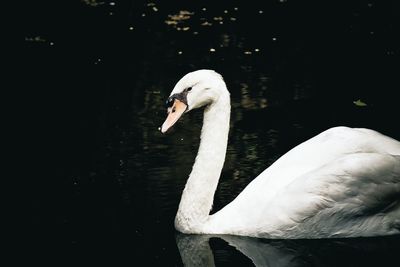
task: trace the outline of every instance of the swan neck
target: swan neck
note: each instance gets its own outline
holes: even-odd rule
[[[183,193],[175,220],[175,226],[177,230],[186,233],[202,233],[202,230],[207,222],[212,205],[214,196],[225,159],[228,139],[230,115],[230,98],[225,86],[224,94],[218,98],[218,100],[212,103],[205,109],[200,144],[197,156]]]

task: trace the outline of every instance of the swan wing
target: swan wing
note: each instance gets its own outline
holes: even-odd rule
[[[375,153],[354,153],[339,158],[317,169],[304,174],[293,181],[277,193],[273,199],[260,215],[258,233],[268,233],[269,237],[302,238],[315,238],[383,235],[400,233],[400,156]]]
[[[327,130],[297,146],[284,155],[252,181],[231,203],[210,217],[208,232],[272,238],[306,238],[310,227],[309,237],[376,235],[381,231],[387,233],[395,230],[399,216],[400,142],[370,129],[336,127]],[[374,231],[372,225],[379,225],[380,218],[386,227],[376,226]],[[367,227],[356,231],[357,226],[362,224]]]

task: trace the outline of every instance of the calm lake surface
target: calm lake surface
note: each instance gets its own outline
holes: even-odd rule
[[[231,93],[232,108],[230,137],[225,165],[215,197],[213,211],[217,211],[235,198],[249,182],[291,148],[330,127],[340,125],[371,128],[400,140],[398,97],[394,97],[399,87],[398,71],[399,55],[398,27],[394,22],[400,6],[394,1],[354,1],[343,4],[282,0],[261,2],[255,1],[199,1],[193,4],[176,1],[114,1],[77,0],[32,2],[23,7],[24,25],[23,82],[25,86],[23,104],[27,109],[24,116],[32,147],[28,153],[38,178],[32,184],[33,197],[29,201],[30,243],[33,247],[42,242],[85,250],[100,248],[93,258],[101,261],[116,250],[115,262],[136,266],[341,266],[394,266],[400,244],[400,237],[323,240],[266,240],[242,237],[181,235],[174,230],[173,222],[182,191],[197,152],[203,112],[198,110],[184,116],[171,133],[163,136],[158,130],[166,116],[165,101],[177,81],[188,72],[202,68],[213,69],[222,74]]]

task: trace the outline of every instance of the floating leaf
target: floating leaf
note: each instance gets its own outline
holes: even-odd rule
[[[353,101],[353,103],[357,106],[364,107],[362,106],[367,106],[367,104],[359,99],[357,101]]]

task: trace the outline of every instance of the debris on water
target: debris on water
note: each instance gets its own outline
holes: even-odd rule
[[[250,51],[245,51],[244,54],[249,55],[253,53]]]
[[[105,4],[105,2],[101,2],[96,0],[82,0],[84,3],[90,6],[94,7]]]
[[[210,52],[214,52],[217,51],[213,48],[210,48],[209,50]]]
[[[178,51],[178,53],[180,56],[183,52],[182,51]]]
[[[182,16],[190,16],[194,15],[194,12],[193,12],[186,10],[181,10],[179,14]]]
[[[164,22],[168,25],[176,25],[179,23],[177,21],[171,20],[167,20]]]
[[[183,25],[187,22],[186,21],[190,19],[193,14],[195,13],[187,10],[180,10],[178,14],[168,15],[168,19],[167,19],[164,21],[166,24],[171,26],[177,29],[177,30],[181,30],[183,28],[187,28],[187,26]]]
[[[212,26],[212,23],[210,23],[206,21],[202,23],[201,26]]]
[[[46,39],[45,39],[40,36],[37,36],[33,37],[25,37],[25,41],[32,42],[46,42]]]
[[[135,27],[131,26],[130,25],[129,30],[133,30],[134,28]]]
[[[259,52],[260,50],[257,48],[254,49],[255,52]]]
[[[110,2],[109,5],[111,6],[115,6],[116,3],[114,2]]]
[[[272,40],[275,41],[278,39],[275,37],[273,37]]]
[[[158,127],[158,130],[161,131],[161,127]]]

